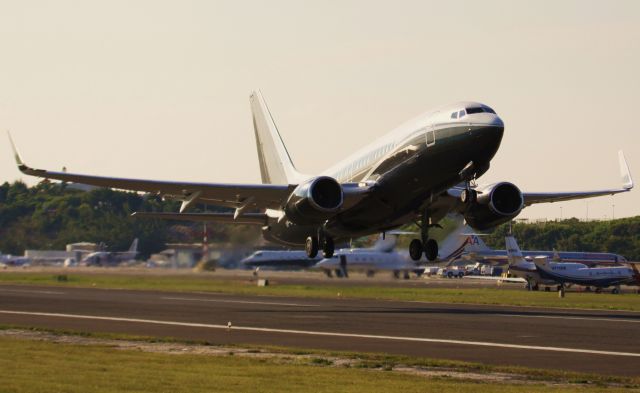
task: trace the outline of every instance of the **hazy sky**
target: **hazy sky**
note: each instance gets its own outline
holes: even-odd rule
[[[298,170],[310,173],[319,172],[363,145],[363,141],[379,137],[404,121],[435,106],[462,100],[477,100],[492,106],[506,123],[504,140],[490,170],[479,182],[510,180],[526,191],[556,191],[616,187],[620,183],[616,152],[623,147],[636,181],[640,181],[640,131],[637,123],[640,101],[640,1],[332,1],[8,1],[0,0],[0,129],[10,129],[25,159],[31,166],[103,175],[206,182],[260,182],[248,97],[252,89],[262,90]],[[640,214],[639,190],[620,196],[589,200],[589,217],[611,217],[614,202],[616,217]],[[528,207],[520,217],[559,217],[586,216],[586,201]],[[15,168],[5,135],[0,135],[0,181],[25,178]]]

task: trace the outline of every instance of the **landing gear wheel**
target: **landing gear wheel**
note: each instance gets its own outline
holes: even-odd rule
[[[314,258],[317,256],[318,252],[318,241],[316,237],[314,236],[309,236],[306,240],[305,246],[305,250],[308,257],[309,258]]]
[[[419,261],[420,260],[422,256],[423,250],[422,242],[421,241],[417,239],[413,239],[410,244],[409,248],[409,252],[411,259],[415,261]]]
[[[614,294],[618,294],[620,293],[620,289],[618,287],[614,287],[616,288],[613,288],[611,293]]]
[[[595,289],[595,293],[599,294],[600,293],[602,292],[602,288],[598,287]]]
[[[433,239],[428,239],[424,246],[424,250],[426,258],[430,261],[435,261],[438,255],[438,246],[437,242]]]
[[[323,255],[324,258],[330,258],[333,256],[334,252],[334,242],[332,238],[327,236],[324,239],[322,247]]]
[[[460,198],[461,202],[468,205],[475,203],[477,199],[477,194],[476,190],[468,188],[461,191]]]

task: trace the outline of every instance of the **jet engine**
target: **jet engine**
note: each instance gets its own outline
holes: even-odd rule
[[[486,187],[477,191],[477,198],[469,204],[465,211],[464,216],[468,224],[475,229],[480,230],[485,230],[508,221],[516,217],[520,212],[524,206],[524,199],[522,194],[518,187],[511,183],[507,182],[501,182]]]
[[[343,205],[344,195],[342,187],[335,179],[325,176],[320,176],[312,179],[300,185],[293,191],[286,204],[284,210],[289,220],[294,223],[301,225],[308,225],[319,224],[333,216],[340,210]]]

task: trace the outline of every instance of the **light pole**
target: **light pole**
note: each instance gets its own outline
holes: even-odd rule
[[[589,222],[589,202],[586,202],[586,217],[585,221]]]

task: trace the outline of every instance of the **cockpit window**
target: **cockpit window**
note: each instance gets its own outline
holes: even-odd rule
[[[467,114],[473,114],[480,113],[484,112],[482,107],[467,107],[466,110]]]
[[[496,112],[492,109],[491,108],[486,106],[481,106],[483,107],[470,107],[466,108],[466,113],[469,114],[473,114],[485,112],[490,113],[496,114]]]
[[[451,114],[451,118],[453,119],[457,119],[458,116],[458,112],[454,112]]]
[[[484,106],[483,109],[484,109],[486,113],[487,112],[495,114],[497,113],[491,108],[487,106]]]
[[[465,110],[460,110],[459,112],[459,116],[457,117],[462,118],[464,115],[465,117]]]

